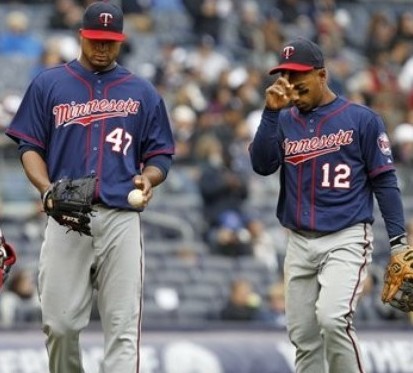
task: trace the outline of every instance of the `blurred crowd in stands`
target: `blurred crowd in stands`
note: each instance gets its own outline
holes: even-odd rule
[[[164,97],[169,110],[176,142],[175,163],[166,183],[157,190],[153,203],[143,214],[146,238],[146,272],[144,326],[170,322],[174,325],[191,321],[195,326],[224,320],[283,328],[285,324],[282,272],[286,233],[276,220],[275,211],[278,183],[275,177],[265,178],[254,175],[250,166],[247,148],[259,123],[265,89],[274,79],[267,73],[277,62],[277,52],[285,41],[302,34],[319,43],[324,51],[332,88],[352,100],[371,107],[383,116],[391,140],[406,208],[406,219],[413,244],[413,11],[410,1],[259,0],[112,0],[124,9],[128,38],[123,47],[120,62],[133,72],[150,79]],[[0,5],[0,215],[3,230],[20,255],[18,268],[13,272],[7,288],[0,295],[0,327],[11,327],[17,323],[39,321],[38,302],[36,292],[36,270],[45,220],[37,196],[22,173],[16,148],[3,134],[20,103],[22,95],[30,80],[43,69],[77,58],[78,52],[77,34],[83,10],[91,1],[71,0],[3,0]],[[379,215],[375,223],[376,243],[373,266],[363,294],[355,321],[359,326],[396,325],[411,325],[410,315],[401,314],[381,304],[379,294],[382,284],[382,271],[388,257],[388,239],[383,233],[383,223]]]

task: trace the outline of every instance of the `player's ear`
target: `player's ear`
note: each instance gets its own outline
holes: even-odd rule
[[[316,72],[321,79],[323,80],[327,80],[327,72],[326,68],[322,67],[324,68],[320,68],[316,70]]]

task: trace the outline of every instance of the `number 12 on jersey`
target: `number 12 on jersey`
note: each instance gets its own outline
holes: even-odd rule
[[[322,167],[322,179],[321,186],[324,188],[331,188],[348,189],[350,186],[350,180],[351,168],[346,164],[339,164],[333,168],[330,163],[325,163]]]

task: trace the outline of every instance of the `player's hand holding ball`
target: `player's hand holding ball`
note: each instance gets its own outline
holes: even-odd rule
[[[128,202],[132,207],[140,209],[146,208],[153,194],[152,185],[150,181],[147,176],[143,175],[138,175],[134,177],[133,181],[135,188],[130,191],[128,195]]]
[[[143,191],[140,189],[134,189],[128,193],[128,202],[132,207],[136,208],[140,208],[144,207],[145,201],[144,194],[143,196]]]

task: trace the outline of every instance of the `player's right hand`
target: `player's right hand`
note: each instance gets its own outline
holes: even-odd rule
[[[279,110],[290,105],[292,100],[296,99],[297,92],[294,89],[294,85],[289,82],[285,77],[280,76],[273,84],[266,89],[266,108],[273,110]]]
[[[146,202],[144,206],[145,208],[152,197],[153,195],[153,190],[152,185],[148,177],[144,175],[136,175],[133,179],[134,184],[136,189],[141,189]]]

